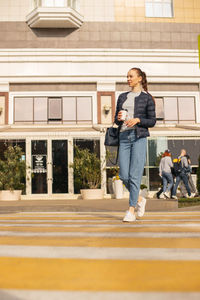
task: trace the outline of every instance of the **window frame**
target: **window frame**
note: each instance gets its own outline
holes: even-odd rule
[[[49,97],[50,98],[62,98],[62,111],[63,109],[63,98],[70,97],[75,97],[76,99],[80,97],[84,97],[92,99],[91,100],[91,114],[90,112],[91,118],[92,119],[84,121],[80,120],[77,120],[77,111],[76,113],[76,120],[74,120],[73,124],[77,126],[81,126],[84,124],[88,126],[89,125],[97,124],[97,93],[95,92],[78,92],[74,91],[70,92],[62,92],[58,91],[59,92],[11,92],[9,95],[9,111],[8,118],[9,124],[18,124],[22,123],[27,124],[49,124],[53,122],[55,121],[52,121],[48,122],[48,106],[47,109],[47,120],[42,121],[42,120],[38,121],[34,120],[34,98],[43,98],[41,97],[47,98],[47,102]],[[33,98],[33,116],[32,121],[15,121],[15,98],[28,98],[26,97]],[[56,121],[54,122],[65,125],[71,125],[70,120],[68,121],[63,119],[63,110],[62,112],[62,120],[60,121]],[[77,106],[76,109],[77,110]]]
[[[164,16],[163,12],[164,10],[164,8],[165,0],[156,0],[158,1],[152,0],[145,0],[145,17],[148,18],[174,18],[174,5],[173,0],[168,0],[172,3],[169,3],[171,7],[171,16]],[[156,3],[160,3],[162,8],[162,15],[157,16],[155,13],[155,5]],[[147,4],[150,3],[152,4],[153,14],[154,15],[149,15],[148,17],[147,12]]]
[[[163,101],[163,106],[164,118],[156,118],[157,122],[158,120],[160,124],[180,124],[186,122],[194,122],[196,125],[197,121],[197,114],[195,102],[195,97],[193,96],[179,96],[173,95],[175,96],[169,96],[155,97],[155,102],[156,100],[156,98],[164,100]],[[180,114],[179,105],[180,107],[179,100],[181,98],[190,98],[188,97],[193,98],[194,112],[194,120],[190,119],[188,120],[180,119]],[[176,98],[177,114],[177,120],[174,119],[168,120],[165,119],[165,98]]]
[[[190,92],[186,91],[149,91],[150,94],[155,98],[174,97],[182,97],[180,98],[187,97],[192,97],[194,98],[195,116],[195,124],[198,123],[200,123],[200,96],[199,92],[193,91]],[[115,93],[115,97],[116,101],[115,106],[117,105],[117,100],[120,94],[124,92],[124,90],[120,90],[122,91],[116,91]],[[169,125],[169,127],[174,124],[178,124],[180,123],[166,122],[158,123],[160,122],[156,123],[160,125],[164,124]]]

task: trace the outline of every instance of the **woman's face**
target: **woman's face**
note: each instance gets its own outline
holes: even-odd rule
[[[127,75],[127,81],[130,87],[134,87],[139,86],[141,85],[142,77],[140,76],[138,76],[138,74],[136,70],[130,70]]]

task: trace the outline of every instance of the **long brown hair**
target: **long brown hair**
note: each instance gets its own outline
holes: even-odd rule
[[[148,92],[148,84],[147,80],[146,73],[141,70],[140,68],[134,67],[135,68],[131,68],[131,70],[135,70],[137,72],[138,76],[141,76],[142,78],[141,84],[143,88],[144,91],[150,95],[151,95],[151,96],[153,99],[155,103],[155,100],[153,96]]]

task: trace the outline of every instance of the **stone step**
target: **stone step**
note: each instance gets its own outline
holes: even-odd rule
[[[178,209],[178,200],[170,199],[158,199],[150,198],[148,199],[147,200],[146,207],[146,211],[172,211]]]

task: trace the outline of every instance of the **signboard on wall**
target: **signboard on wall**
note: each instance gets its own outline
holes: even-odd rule
[[[35,173],[46,173],[47,171],[47,155],[42,155],[38,154],[40,155],[32,155],[32,172]]]

